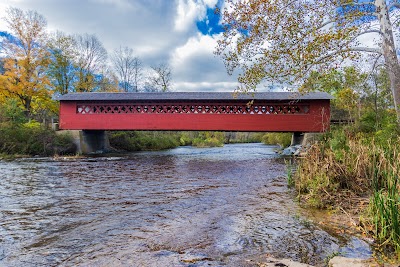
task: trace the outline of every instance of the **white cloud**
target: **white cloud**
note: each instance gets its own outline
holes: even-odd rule
[[[216,45],[216,41],[213,37],[206,35],[197,34],[196,36],[189,38],[187,42],[182,46],[175,49],[174,55],[173,64],[177,66],[183,64],[185,60],[191,57],[208,55],[212,55],[213,52]]]
[[[190,90],[198,91],[221,90],[234,90],[236,79],[227,75],[225,68],[221,59],[214,56],[213,52],[216,44],[214,37],[200,35],[196,26],[196,21],[205,19],[207,8],[212,8],[217,4],[217,0],[66,0],[0,0],[0,17],[4,16],[5,7],[13,6],[25,10],[35,10],[47,19],[49,31],[60,30],[68,34],[83,33],[95,34],[103,44],[109,53],[120,46],[126,46],[131,47],[136,55],[140,57],[146,68],[161,63],[168,63],[172,67],[174,88],[181,91]],[[0,22],[0,30],[7,30],[5,23]]]
[[[218,0],[202,0],[198,1],[194,0],[178,0],[177,5],[177,13],[175,19],[175,27],[174,27],[176,31],[181,32],[186,31],[193,27],[194,23],[198,20],[203,20],[205,17],[207,8],[212,8],[217,4]]]
[[[222,92],[222,91],[227,92],[232,92],[236,89],[237,85],[237,82],[213,82],[215,83],[207,82],[175,82],[173,85],[173,90],[175,91],[196,92],[196,91],[209,92],[215,91]]]
[[[134,7],[132,3],[127,0],[90,0],[90,2],[101,4],[105,4],[117,7],[117,8],[126,9],[124,8],[131,9]]]
[[[209,90],[212,88],[215,90],[234,90],[237,84],[236,82],[236,78],[228,75],[221,59],[216,57],[213,53],[215,49],[217,36],[206,36],[198,33],[198,34],[188,39],[188,41],[183,45],[174,50],[171,57],[171,65],[174,71],[174,75],[182,86],[181,89],[185,86],[185,88],[196,88],[192,83],[197,83],[199,87]]]
[[[175,30],[178,31],[182,32],[183,31],[187,31],[193,25],[194,21],[198,19],[202,19],[202,17],[205,13],[205,9],[204,5],[196,3],[195,1],[191,0],[179,0],[178,3],[177,10],[177,14],[175,20]]]

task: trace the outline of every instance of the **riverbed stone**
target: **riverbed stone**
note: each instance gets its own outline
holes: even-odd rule
[[[367,267],[371,266],[366,260],[353,258],[349,258],[338,256],[334,256],[329,262],[329,267],[350,267],[348,266],[355,267]]]
[[[261,267],[312,267],[314,266],[310,265],[293,261],[294,260],[286,259],[282,259],[268,258],[265,262],[259,265]]]

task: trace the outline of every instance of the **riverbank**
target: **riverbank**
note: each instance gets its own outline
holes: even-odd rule
[[[358,132],[353,128],[339,128],[325,135],[320,142],[310,147],[300,161],[296,172],[294,176],[295,186],[300,202],[307,207],[332,210],[339,215],[337,221],[342,224],[344,216],[346,224],[337,226],[344,231],[352,231],[366,238],[373,240],[372,244],[375,250],[374,255],[378,262],[385,262],[400,263],[400,214],[399,210],[400,204],[399,184],[400,170],[400,139],[396,130],[385,129],[375,133]]]
[[[273,145],[278,144],[284,147],[290,144],[291,133],[263,133],[241,132],[223,132],[199,131],[108,131],[107,135],[111,148],[117,151],[125,151],[129,152],[138,151],[145,151],[162,150],[174,148],[181,146],[191,145],[195,147],[220,147],[225,144],[262,142],[266,144]],[[76,155],[79,151],[80,143],[78,131],[55,131],[49,128],[49,125],[42,124],[32,119],[30,120],[21,115],[19,119],[8,119],[0,115],[0,157],[8,159],[22,157],[69,155]]]
[[[111,147],[115,148],[118,150],[131,152],[136,151],[146,151],[167,149],[190,145],[194,147],[204,148],[211,147],[221,147],[225,144],[242,143],[258,143],[264,141],[263,137],[267,136],[269,134],[259,133],[244,132],[246,133],[233,132],[196,131],[180,131],[176,132],[166,131],[123,131],[119,132],[108,132]],[[270,144],[276,144],[272,142],[263,142]]]

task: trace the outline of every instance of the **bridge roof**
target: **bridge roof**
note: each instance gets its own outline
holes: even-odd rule
[[[141,93],[114,93],[96,92],[94,93],[71,93],[61,96],[56,100],[65,101],[119,101],[142,100],[183,100],[187,101],[194,100],[265,100],[273,100],[277,101],[282,100],[329,100],[334,98],[326,92],[316,92],[304,94],[301,94],[297,92],[260,92],[245,94],[239,94],[236,96],[230,92],[169,92],[147,93],[139,92]]]

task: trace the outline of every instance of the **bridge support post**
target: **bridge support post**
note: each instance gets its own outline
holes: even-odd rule
[[[99,153],[104,153],[110,151],[110,146],[108,138],[106,131],[102,130],[84,130],[80,132],[80,152],[84,154]]]
[[[294,132],[292,136],[291,145],[292,146],[298,145],[302,145],[304,138],[304,133],[300,132]]]

